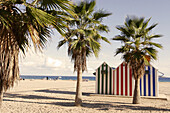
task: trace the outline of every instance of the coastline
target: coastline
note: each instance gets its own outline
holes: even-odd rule
[[[43,75],[45,76],[41,76],[35,75],[36,76],[32,75],[21,75],[20,78],[21,80],[30,79],[28,80],[32,79],[31,80],[33,79],[38,80],[42,80],[43,78],[43,80],[47,79],[48,76],[48,81],[49,80],[77,80],[77,76],[49,76],[45,75],[47,76]],[[94,76],[90,75],[92,76],[83,76],[81,77],[85,80],[91,81],[95,81],[96,77],[93,75]],[[159,82],[170,82],[170,77],[159,77]]]

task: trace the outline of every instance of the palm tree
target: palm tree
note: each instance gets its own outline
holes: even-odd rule
[[[103,18],[108,16],[112,14],[111,13],[107,13],[101,10],[94,12],[94,8],[96,4],[96,1],[94,0],[90,1],[83,1],[78,4],[79,5],[75,4],[73,8],[74,13],[78,16],[74,17],[72,17],[72,20],[68,21],[67,22],[68,25],[67,30],[68,32],[65,33],[65,39],[59,42],[58,48],[59,47],[63,46],[62,45],[67,43],[68,45],[68,54],[71,58],[71,59],[74,63],[74,71],[77,71],[77,85],[76,90],[75,105],[77,106],[81,106],[82,102],[82,94],[81,87],[82,77],[82,73],[86,70],[87,70],[86,62],[86,58],[90,55],[93,54],[97,57],[101,46],[99,42],[101,40],[105,41],[105,42],[109,43],[109,42],[106,37],[101,36],[99,33],[102,32],[108,32],[109,30],[107,26],[103,24],[101,24]]]
[[[125,25],[120,25],[116,27],[121,33],[121,35],[118,35],[113,38],[113,40],[120,41],[122,42],[122,46],[116,50],[116,55],[121,53],[122,55],[123,53],[123,58],[125,61],[125,62],[129,63],[132,69],[132,73],[134,77],[135,81],[135,86],[133,98],[133,104],[137,104],[140,103],[140,90],[139,88],[140,78],[144,75],[145,71],[144,67],[150,63],[151,59],[156,60],[157,58],[157,52],[158,52],[155,48],[155,47],[159,48],[163,48],[162,47],[160,44],[153,42],[153,39],[161,37],[161,35],[157,35],[151,34],[151,30],[158,24],[154,24],[148,27],[147,27],[149,22],[151,18],[147,19],[149,20],[143,20],[146,18],[140,18],[133,16],[131,17],[127,17],[125,23]]]
[[[51,31],[50,26],[52,26],[58,30],[58,32],[62,33],[63,28],[64,24],[61,20],[62,20],[62,13],[61,15],[62,10],[71,12],[68,5],[70,4],[69,1],[65,0],[47,0],[49,1],[41,0],[35,0],[31,2],[29,0],[29,3],[24,0],[4,0],[0,1],[0,107],[1,105],[3,96],[3,92],[14,85],[14,81],[18,79],[19,75],[18,56],[21,50],[24,54],[27,47],[30,47],[31,43],[32,42],[35,48],[36,49],[40,49],[40,50],[44,47],[47,40],[50,36]]]

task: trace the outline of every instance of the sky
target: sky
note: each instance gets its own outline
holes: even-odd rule
[[[163,45],[163,50],[158,49],[158,61],[152,61],[151,64],[161,72],[170,77],[170,20],[170,0],[96,0],[96,5],[95,10],[102,9],[108,12],[112,13],[112,15],[108,17],[103,19],[103,23],[109,26],[110,31],[108,34],[104,33],[102,35],[108,38],[111,43],[112,44],[108,44],[104,42],[101,42],[101,50],[97,59],[93,55],[87,58],[87,67],[88,71],[83,73],[83,76],[93,76],[93,72],[105,61],[109,66],[116,67],[120,64],[123,60],[120,55],[114,56],[115,54],[116,48],[120,47],[122,43],[110,39],[121,33],[115,28],[118,25],[123,25],[125,19],[127,15],[134,15],[140,17],[145,17],[145,19],[151,18],[150,25],[155,23],[159,24],[152,30],[152,34],[160,34],[164,36],[154,41]],[[74,71],[74,65],[67,53],[67,47],[66,45],[62,47],[58,50],[57,45],[62,38],[56,31],[54,31],[51,39],[48,41],[47,46],[42,53],[38,52],[36,54],[32,48],[27,52],[25,56],[21,53],[19,61],[20,60],[19,64],[20,68],[20,75],[38,75],[43,76],[41,75],[48,76],[72,76],[77,74]],[[82,0],[72,0],[75,2],[78,2]]]

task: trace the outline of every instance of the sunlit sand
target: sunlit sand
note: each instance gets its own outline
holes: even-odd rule
[[[141,104],[136,104],[138,105],[131,104],[132,102],[132,98],[110,97],[112,96],[91,96],[89,95],[95,93],[95,81],[82,82],[83,100],[83,106],[81,107],[75,107],[74,105],[75,93],[76,81],[68,80],[22,80],[16,84],[14,88],[7,91],[4,95],[3,104],[1,110],[2,113],[101,113],[105,112],[110,113],[117,112],[115,113],[124,112],[144,112],[142,113],[150,112],[148,113],[153,112],[153,113],[158,112],[170,112],[170,101],[163,100],[157,99],[141,99]],[[159,84],[160,88],[160,94],[166,94],[167,98],[168,97],[170,96],[170,83],[161,83]]]

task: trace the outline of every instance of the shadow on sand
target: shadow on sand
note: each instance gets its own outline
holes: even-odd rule
[[[43,96],[35,95],[29,95],[15,94],[6,93],[5,92],[4,97],[11,98],[17,98],[30,99],[45,99],[58,100],[74,100],[72,99],[58,98],[54,97]]]
[[[64,94],[75,95],[76,93],[77,92],[69,91],[65,91],[53,90],[45,89],[43,90],[33,90],[36,92],[51,93]],[[89,96],[91,94],[95,94],[93,93],[89,93],[83,92],[81,93],[85,96]]]
[[[5,92],[3,101],[11,101],[15,102],[32,103],[43,104],[50,105],[54,105],[68,107],[74,107],[74,99],[59,98],[44,96],[37,95],[33,95],[15,94],[6,93]],[[139,110],[147,111],[160,111],[158,112],[169,111],[170,113],[170,109],[160,108],[155,107],[147,106],[134,105],[130,103],[118,102],[99,101],[86,100],[84,101],[83,102],[82,107],[87,108],[94,108],[98,110],[102,110],[106,111],[111,109],[124,111],[129,110],[141,111]],[[37,90],[34,92],[55,93],[64,94],[75,95],[75,92],[67,91],[57,91],[49,90],[45,89],[47,90]],[[59,100],[63,100],[68,102],[59,102],[50,101],[40,102],[35,100],[37,99],[44,99]],[[35,101],[22,100],[18,99],[17,101],[16,98],[28,99],[32,99]],[[84,93],[85,96],[90,94],[88,93]]]

